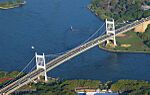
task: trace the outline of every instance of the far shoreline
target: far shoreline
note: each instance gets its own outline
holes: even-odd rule
[[[97,18],[103,22],[105,21],[101,18],[91,9],[90,8],[91,5],[88,5],[87,8],[90,12],[96,16]]]
[[[7,10],[15,8],[20,7],[26,4],[26,1],[25,1],[18,3],[16,1],[16,4],[11,4],[0,6],[0,9],[3,10]]]

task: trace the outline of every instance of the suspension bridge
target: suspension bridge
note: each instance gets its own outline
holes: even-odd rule
[[[92,40],[90,40],[97,32],[101,30],[101,29],[104,24],[87,40],[83,43],[75,48],[61,54],[61,55],[47,63],[46,65],[45,62],[45,57],[50,55],[38,55],[36,52],[36,55],[32,60],[35,58],[36,58],[36,65],[37,69],[16,80],[10,83],[3,87],[0,91],[0,95],[8,95],[12,93],[16,90],[23,86],[44,75],[45,77],[45,81],[47,81],[47,77],[46,72],[47,72],[53,69],[61,64],[82,53],[100,44],[100,43],[107,42],[110,40],[113,40],[115,46],[116,44],[117,46],[116,42],[115,37],[120,34],[124,33],[132,29],[133,29],[139,25],[145,22],[150,21],[150,17],[146,17],[148,18],[142,18],[141,20],[137,20],[120,28],[115,30],[114,20],[110,21],[107,21],[106,19],[106,33]]]

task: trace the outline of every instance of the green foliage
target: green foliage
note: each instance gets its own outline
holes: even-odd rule
[[[103,19],[109,18],[113,18],[117,21],[115,22],[131,21],[135,20],[136,19],[140,19],[140,18],[149,16],[150,14],[149,10],[145,11],[144,12],[141,8],[142,4],[146,3],[148,1],[144,0],[93,0],[90,8],[92,10],[99,16]]]
[[[150,93],[150,83],[146,81],[132,80],[120,80],[114,83],[112,81],[108,81],[103,83],[97,80],[67,80],[63,81],[52,79],[50,80],[46,83],[44,83],[40,82],[35,84],[33,83],[29,85],[25,85],[27,86],[22,88],[22,89],[29,88],[29,87],[32,88],[37,89],[37,92],[25,94],[22,95],[76,95],[75,88],[80,87],[94,88],[99,89],[97,88],[104,89],[110,89],[115,92],[128,92],[128,95],[149,95]]]
[[[84,87],[95,88],[99,88],[100,81],[96,80],[67,80],[63,81],[55,80],[51,80],[47,83],[41,83],[33,84],[31,85],[37,89],[37,92],[31,94],[34,95],[34,94],[37,95],[76,95],[75,88],[78,87]],[[109,82],[108,83],[109,85]]]
[[[117,83],[112,84],[111,89],[112,91],[119,92],[126,92],[131,93],[128,95],[142,95],[148,93],[150,94],[149,91],[150,87],[150,83],[146,81],[131,80],[120,80],[116,82]]]
[[[8,77],[14,78],[21,72],[15,71],[8,73],[7,76]],[[23,74],[23,73],[22,72],[22,74]]]
[[[128,94],[131,95],[150,95],[150,90],[148,89],[143,89],[145,90],[141,89],[139,90],[133,91],[130,93]]]
[[[100,81],[96,80],[68,80],[64,81],[62,85],[66,85],[67,88],[73,88],[74,89],[76,87],[83,87],[94,88],[98,88],[100,83]]]
[[[8,0],[10,1],[0,2],[0,7],[5,8],[14,7],[18,5],[19,4],[21,4],[25,1],[23,0]]]
[[[132,30],[128,32],[127,31],[124,35],[126,36],[122,37],[116,37],[117,44],[119,44],[113,49],[117,50],[121,50],[122,51],[123,50],[124,51],[128,50],[126,51],[132,51],[130,52],[134,51],[132,52],[137,51],[144,51],[144,50],[148,51],[150,49],[146,46],[148,45],[145,45],[141,39],[141,37],[140,39],[138,35],[137,37],[137,33]],[[127,44],[128,46],[128,44],[132,46],[127,47],[123,47],[121,46],[123,44]]]
[[[150,24],[144,33],[137,33],[137,34],[143,41],[145,45],[147,45],[150,49]]]
[[[7,72],[1,71],[0,72],[0,78],[2,78],[6,76],[7,74]]]
[[[0,79],[2,79],[3,80],[4,78],[4,81],[0,82],[0,86],[1,86],[10,80],[5,80],[5,77],[6,79],[9,78],[16,78],[18,74],[19,74],[18,78],[19,77],[24,75],[24,73],[21,73],[17,71],[9,72],[0,71]]]

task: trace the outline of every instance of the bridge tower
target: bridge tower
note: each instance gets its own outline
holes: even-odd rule
[[[109,35],[113,35],[113,37],[109,39],[108,39],[106,44],[107,44],[111,41],[109,40],[112,40],[115,47],[117,44],[116,43],[116,39],[115,35],[116,37],[115,32],[115,26],[114,19],[108,21],[106,18],[106,34]]]
[[[36,53],[35,52],[36,59],[36,63],[37,69],[44,69],[44,73],[45,81],[46,83],[48,81],[47,76],[46,70],[45,57],[44,52],[43,55],[39,55]],[[40,77],[37,78],[40,79]]]

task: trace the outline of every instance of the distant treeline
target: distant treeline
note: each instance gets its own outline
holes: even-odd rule
[[[90,4],[90,9],[92,10],[99,16],[103,19],[110,18],[114,18],[116,22],[131,21],[135,20],[136,19],[141,19],[139,18],[150,16],[150,10],[145,10],[145,11],[140,7],[143,5],[149,5],[150,3],[150,1],[148,0],[93,0],[91,6]]]

